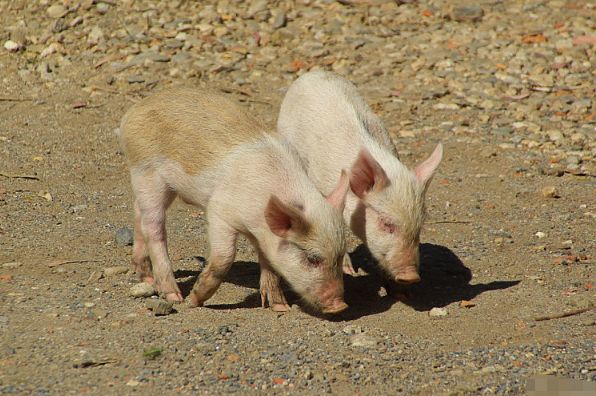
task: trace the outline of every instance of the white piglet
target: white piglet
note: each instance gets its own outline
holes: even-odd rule
[[[298,78],[289,88],[282,103],[278,121],[278,130],[295,147],[306,166],[308,175],[323,194],[333,191],[335,175],[342,169],[351,168],[350,183],[352,193],[348,194],[344,217],[351,230],[365,243],[382,268],[398,283],[414,283],[419,281],[419,252],[420,234],[425,216],[425,195],[432,177],[442,158],[442,144],[438,144],[430,157],[411,170],[398,160],[396,151],[382,123],[365,102],[353,84],[337,74],[314,70]],[[344,265],[344,272],[354,272],[347,259]]]
[[[241,107],[222,96],[208,91],[181,88],[167,90],[149,97],[134,105],[123,118],[120,130],[120,141],[128,160],[135,199],[135,233],[132,263],[141,279],[155,284],[158,291],[170,301],[180,302],[184,299],[174,279],[166,243],[165,215],[168,207],[177,196],[187,203],[205,208],[208,222],[209,252],[208,265],[201,274],[191,293],[191,305],[200,306],[215,293],[234,260],[236,239],[239,234],[247,236],[257,250],[261,273],[260,285],[262,302],[279,311],[287,310],[288,306],[280,285],[280,275],[309,304],[326,313],[340,312],[347,307],[343,299],[342,261],[346,250],[342,214],[349,185],[347,172],[337,171],[336,186],[325,199],[308,178],[296,154],[288,143],[270,134]]]

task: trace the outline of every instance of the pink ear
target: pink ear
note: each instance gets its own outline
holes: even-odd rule
[[[360,152],[356,160],[351,169],[350,186],[355,195],[362,199],[372,190],[379,191],[389,184],[389,181],[384,171],[380,165],[364,147]]]
[[[287,238],[291,232],[299,233],[303,234],[307,232],[308,228],[308,223],[301,212],[297,209],[285,204],[278,198],[272,195],[265,210],[265,219],[271,231],[276,235],[282,238]]]
[[[426,186],[432,177],[434,173],[441,161],[443,153],[443,147],[441,142],[436,147],[431,155],[424,161],[418,165],[415,169],[415,174],[418,181]]]
[[[326,198],[326,199],[330,204],[341,212],[343,212],[345,205],[346,196],[350,185],[350,181],[346,170],[342,169],[339,181],[336,187]]]

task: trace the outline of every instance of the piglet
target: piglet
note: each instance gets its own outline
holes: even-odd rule
[[[234,261],[238,234],[244,234],[256,249],[261,272],[260,285],[262,304],[278,311],[288,311],[288,305],[280,286],[280,275],[310,305],[325,313],[335,313],[348,308],[343,299],[342,262],[346,248],[342,215],[349,184],[349,176],[345,171],[337,170],[336,185],[325,198],[308,178],[298,157],[287,142],[269,133],[240,106],[214,92],[181,88],[167,90],[147,98],[134,105],[123,117],[119,132],[121,145],[127,157],[134,195],[135,229],[132,263],[141,280],[154,284],[159,292],[171,301],[180,302],[183,297],[175,281],[167,248],[165,221],[167,208],[177,196],[185,202],[205,209],[208,222],[209,252],[208,263],[191,292],[191,306],[201,306],[214,294]]]
[[[350,184],[352,192],[348,195],[344,217],[352,232],[365,243],[382,268],[396,281],[402,283],[415,283],[419,281],[419,252],[420,234],[425,216],[425,196],[434,173],[442,158],[442,144],[438,144],[430,156],[411,171],[397,158],[397,153],[383,124],[371,110],[352,83],[334,73],[319,71],[305,73],[289,87],[282,104],[278,120],[278,130],[296,149],[306,165],[308,175],[323,194],[334,189],[334,176],[343,168],[351,168]],[[345,272],[353,274],[353,269],[346,258]]]

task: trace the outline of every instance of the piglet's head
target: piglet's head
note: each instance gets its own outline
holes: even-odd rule
[[[352,228],[361,239],[366,242],[370,251],[392,278],[401,283],[415,283],[421,280],[418,272],[419,264],[419,253],[420,233],[425,219],[425,195],[431,180],[442,158],[442,144],[438,144],[431,155],[413,170],[409,170],[395,158],[391,158],[386,169],[365,149],[361,150],[351,169],[350,188],[361,201],[352,220]]]
[[[270,231],[276,236],[274,254],[269,258],[273,267],[308,304],[325,313],[336,313],[348,308],[343,299],[343,284],[342,265],[346,247],[342,214],[349,185],[349,175],[343,171],[336,187],[326,198],[319,195],[313,196],[310,201],[302,203],[285,203],[275,196],[271,197],[265,210],[265,219]]]

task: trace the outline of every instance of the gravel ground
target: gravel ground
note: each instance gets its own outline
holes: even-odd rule
[[[596,203],[595,8],[591,1],[478,1],[469,3],[444,1],[183,1],[0,1],[0,220],[0,394],[147,394],[247,392],[365,394],[519,394],[528,391],[528,381],[541,374],[586,381],[596,381],[594,338],[595,311],[539,322],[538,317],[593,307]],[[425,157],[439,140],[445,143],[445,157],[428,195],[429,218],[422,237],[422,283],[400,289],[380,278],[364,249],[351,239],[352,257],[360,276],[346,278],[346,299],[351,309],[336,317],[320,317],[304,311],[295,295],[289,294],[292,311],[281,315],[259,307],[257,258],[245,241],[240,244],[236,263],[222,287],[203,309],[176,304],[170,314],[155,316],[148,298],[130,296],[136,281],[128,269],[131,253],[132,197],[124,160],[113,131],[126,109],[146,95],[171,85],[216,86],[273,127],[285,89],[298,75],[315,68],[334,70],[353,81],[387,126],[403,161],[410,166]],[[180,286],[186,295],[203,266],[206,244],[204,212],[176,202],[170,210],[168,222],[171,252]]]

